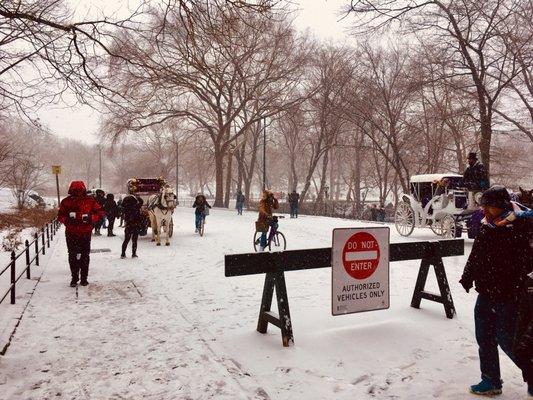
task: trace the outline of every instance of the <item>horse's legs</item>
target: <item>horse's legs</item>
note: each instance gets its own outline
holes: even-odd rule
[[[161,228],[162,228],[160,224],[156,222],[157,227],[156,240],[156,245],[159,246],[161,245]],[[157,219],[156,220],[157,222]]]
[[[154,216],[151,212],[150,215],[150,222],[152,234],[151,242],[154,242],[155,240],[156,225],[157,225],[155,221],[154,223],[154,219],[156,222],[155,214]]]

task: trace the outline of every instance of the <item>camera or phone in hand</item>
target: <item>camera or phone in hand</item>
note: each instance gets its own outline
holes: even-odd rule
[[[89,213],[82,214],[74,212],[69,212],[69,221],[74,224],[91,224],[91,218]]]

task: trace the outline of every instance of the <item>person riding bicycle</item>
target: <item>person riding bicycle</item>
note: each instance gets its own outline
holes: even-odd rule
[[[262,197],[259,204],[259,209],[258,224],[263,225],[267,227],[266,231],[262,231],[260,242],[259,251],[263,251],[267,245],[267,239],[268,227],[270,227],[272,222],[272,209],[278,209],[279,205],[278,200],[274,196],[272,192],[268,190],[264,190]]]
[[[201,227],[202,219],[205,220],[205,211],[206,207],[211,208],[204,195],[200,193],[198,193],[192,206],[194,208],[196,208],[195,213],[195,224],[196,228],[195,233],[199,232]]]

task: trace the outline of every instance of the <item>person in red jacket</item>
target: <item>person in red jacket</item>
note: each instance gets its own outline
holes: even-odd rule
[[[80,284],[83,286],[89,285],[87,279],[90,259],[89,255],[92,229],[94,224],[102,219],[105,214],[103,209],[94,198],[86,195],[86,187],[83,181],[72,181],[69,187],[68,196],[61,201],[57,219],[66,226],[66,239],[72,278],[70,285],[72,287],[76,287],[81,274],[81,280]]]

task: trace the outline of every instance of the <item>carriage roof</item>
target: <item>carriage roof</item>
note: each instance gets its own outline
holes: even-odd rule
[[[431,183],[437,181],[439,181],[444,178],[463,178],[463,176],[459,174],[450,173],[446,174],[447,173],[443,173],[439,174],[427,174],[415,175],[411,176],[410,181],[412,183]]]
[[[166,185],[166,181],[162,178],[132,178],[127,181],[127,187],[130,194],[144,195],[148,195],[157,193]]]

